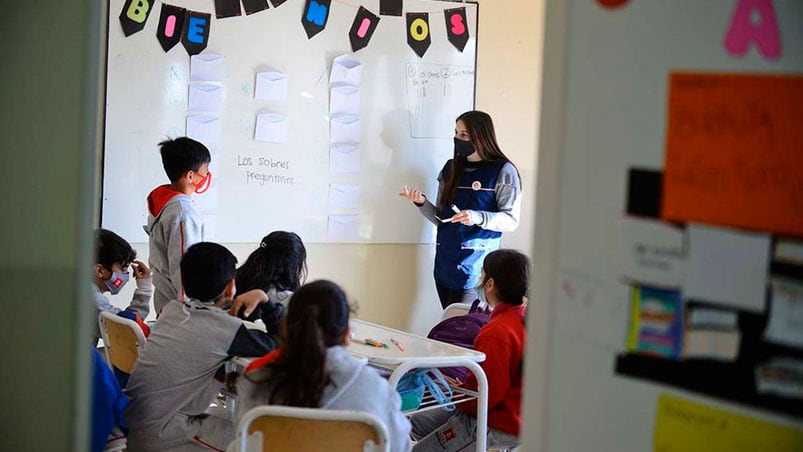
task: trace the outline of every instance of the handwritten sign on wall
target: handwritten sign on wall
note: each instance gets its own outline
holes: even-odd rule
[[[803,75],[748,75],[701,73],[673,73],[670,78],[670,87],[663,192],[662,217],[669,220],[690,221],[803,236],[803,153]]]
[[[803,431],[793,429],[725,411],[664,394],[659,397],[655,425],[653,450],[657,452],[699,452],[718,451],[741,452],[766,451],[787,451],[800,450],[803,445]]]

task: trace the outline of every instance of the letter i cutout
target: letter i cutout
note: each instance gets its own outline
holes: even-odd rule
[[[168,5],[163,3],[159,23],[157,30],[157,39],[165,52],[167,52],[175,46],[181,39],[186,12],[185,8]]]
[[[360,6],[350,30],[349,35],[352,51],[355,52],[367,46],[381,18],[376,15],[364,7]]]
[[[781,42],[776,15],[773,5],[772,0],[739,0],[730,23],[724,42],[726,50],[733,56],[743,56],[747,53],[750,43],[755,42],[761,55],[768,59],[778,59],[781,55]],[[754,23],[754,19],[759,19],[759,24]]]

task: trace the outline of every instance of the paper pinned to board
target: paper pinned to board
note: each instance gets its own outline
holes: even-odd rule
[[[334,241],[353,241],[359,239],[359,217],[356,215],[330,215],[328,218],[328,239]]]
[[[685,254],[683,229],[667,223],[653,220],[630,218],[623,218],[620,223],[621,231],[620,235],[621,239],[620,253],[622,268],[622,276],[628,280],[647,285],[674,288],[682,286],[685,267]]]
[[[215,54],[199,54],[191,56],[190,69],[190,82],[223,82],[225,78],[225,57]]]
[[[268,113],[264,114],[259,114],[257,117],[254,140],[259,141],[282,144],[287,143],[289,128],[289,122],[287,118],[281,115],[273,113]]]
[[[220,143],[220,134],[221,126],[219,117],[207,115],[193,115],[186,118],[186,135],[189,137],[202,143],[208,147],[212,147]]]
[[[335,58],[333,61],[330,77],[330,85],[342,85],[359,86],[361,81],[362,63],[354,58],[347,55],[342,55]]]
[[[688,228],[688,263],[683,286],[683,293],[685,298],[758,313],[765,311],[765,297],[770,248],[770,237],[765,234],[756,234],[714,227],[691,224]]]
[[[333,86],[330,91],[330,115],[358,115],[360,111],[360,92],[359,88],[351,86]]]
[[[330,173],[358,173],[361,169],[361,153],[358,147],[351,146],[338,146],[330,149]]]
[[[329,208],[344,208],[355,209],[359,207],[360,185],[331,183],[330,185],[329,196]]]
[[[795,281],[781,278],[772,278],[772,295],[767,326],[764,333],[764,338],[768,341],[803,349],[803,285]]]
[[[220,113],[222,109],[223,97],[223,89],[221,86],[210,84],[189,85],[188,108],[189,111]]]
[[[272,71],[270,72],[261,72],[256,74],[255,90],[254,97],[257,99],[278,102],[283,102],[287,100],[288,86],[288,79],[286,75],[279,72]]]
[[[789,451],[798,450],[803,441],[803,431],[770,423],[724,410],[689,401],[663,393],[658,399],[653,440],[653,450],[661,452],[706,452],[717,451],[740,452],[771,451]]]

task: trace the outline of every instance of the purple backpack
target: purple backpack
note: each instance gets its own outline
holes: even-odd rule
[[[480,331],[490,320],[490,308],[486,306],[480,309],[480,300],[476,299],[472,305],[468,314],[460,316],[451,317],[443,320],[432,328],[427,337],[439,341],[467,348],[474,349],[474,340]],[[461,381],[465,381],[469,371],[464,367],[450,367],[440,369],[443,374]]]

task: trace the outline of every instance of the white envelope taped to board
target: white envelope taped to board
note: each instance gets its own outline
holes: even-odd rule
[[[362,63],[357,60],[346,55],[342,55],[335,58],[332,65],[330,80],[331,85],[343,85],[360,86],[361,78]]]
[[[208,147],[218,144],[220,140],[220,118],[214,116],[204,115],[196,115],[192,116],[188,116],[186,122],[186,135],[191,138],[201,142]]]
[[[360,185],[330,183],[329,198],[329,208],[349,208],[354,209],[358,208],[359,203],[360,189]]]
[[[218,113],[222,110],[223,92],[223,88],[217,85],[207,84],[200,84],[196,85],[190,85],[189,89],[188,106],[188,111],[201,111]]]
[[[270,101],[283,102],[287,100],[288,81],[287,76],[279,72],[261,72],[256,75],[255,93],[254,96],[257,99]]]
[[[351,86],[336,86],[331,88],[330,93],[330,115],[358,115],[360,110],[360,92],[359,88]]]
[[[225,78],[225,57],[214,54],[200,54],[191,56],[190,71],[190,82],[222,82]]]
[[[361,136],[361,121],[359,117],[350,115],[333,117],[330,122],[330,143],[335,144],[340,144],[359,143]]]
[[[330,215],[328,218],[328,239],[335,241],[346,241],[358,239],[359,220],[357,215]]]
[[[330,150],[330,173],[355,173],[360,171],[361,167],[361,152],[357,147],[349,146],[340,146],[334,147]]]
[[[288,119],[281,115],[273,113],[267,113],[257,115],[255,134],[255,140],[259,141],[283,144],[287,142],[289,123]]]

